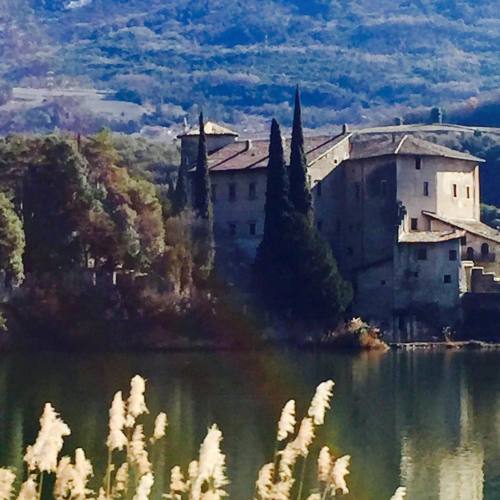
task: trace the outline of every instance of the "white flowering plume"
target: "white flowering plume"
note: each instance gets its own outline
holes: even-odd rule
[[[118,391],[114,396],[111,407],[109,411],[109,432],[106,444],[110,451],[117,450],[123,450],[127,443],[127,437],[123,431],[126,422],[125,411],[125,404],[122,397],[122,392]]]
[[[30,475],[27,479],[21,486],[21,488],[17,500],[34,500],[38,498],[38,492],[37,490],[38,486],[36,480],[36,476]]]
[[[14,483],[16,477],[14,472],[7,468],[0,468],[0,500],[10,500]]]
[[[407,491],[406,487],[400,487],[402,486],[398,487],[394,494],[391,498],[391,500],[404,500],[405,496],[406,498]]]
[[[295,417],[295,401],[290,399],[285,405],[282,411],[280,419],[279,418],[278,429],[277,440],[282,441],[286,439],[288,435],[293,433],[295,426],[296,422]]]
[[[133,434],[128,446],[128,458],[130,463],[136,466],[140,477],[141,476],[151,472],[151,464],[148,457],[148,453],[145,446],[145,438],[142,423],[134,428]]]
[[[205,483],[208,487],[207,491],[222,497],[228,495],[223,489],[228,483],[225,473],[225,456],[220,449],[220,445],[222,438],[222,433],[215,424],[210,427],[204,440],[200,448],[199,459],[197,466],[197,476],[193,483],[191,495],[194,500],[207,497],[202,497],[202,487]]]
[[[160,412],[155,419],[153,435],[150,441],[153,443],[159,440],[165,436],[166,430],[168,424],[167,420],[167,416],[164,412]]]
[[[152,473],[147,473],[140,478],[138,486],[135,494],[132,500],[149,500],[149,498],[154,481],[154,477]]]
[[[51,472],[56,472],[58,461],[58,457],[63,445],[63,438],[71,433],[70,429],[60,418],[50,403],[46,403],[40,421],[40,430],[36,439],[35,443],[27,448],[24,460],[27,464],[30,471]]]
[[[326,410],[330,408],[329,404],[333,393],[334,382],[330,380],[320,383],[317,388],[314,396],[311,402],[308,412],[308,416],[312,417],[315,425],[322,425],[324,421]]]
[[[136,419],[141,415],[148,412],[148,410],[145,401],[145,390],[146,384],[145,379],[138,375],[132,377],[130,393],[127,403],[127,409],[126,426],[131,428],[134,424]]]

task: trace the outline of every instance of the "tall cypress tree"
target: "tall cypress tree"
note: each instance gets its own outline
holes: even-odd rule
[[[175,215],[181,213],[187,205],[188,201],[187,189],[186,180],[186,167],[181,164],[178,170],[178,174],[172,200],[173,207]]]
[[[310,219],[312,219],[312,198],[308,183],[307,172],[307,160],[304,148],[304,141],[302,123],[300,93],[299,88],[297,85],[295,96],[295,103],[291,145],[290,167],[289,171],[290,183],[290,198],[295,210]]]
[[[283,146],[279,124],[274,118],[271,127],[269,150],[269,157],[267,169],[267,182],[265,208],[264,235],[261,243],[258,248],[255,262],[256,282],[267,304],[271,309],[282,310],[288,309],[291,302],[291,275],[288,263],[287,233],[289,229],[292,209],[289,199],[289,180],[284,158]]]
[[[207,151],[206,146],[206,138],[204,128],[203,112],[199,114],[199,135],[198,152],[196,168],[193,177],[193,206],[196,216],[208,220],[212,218],[211,189],[208,167]]]
[[[193,276],[196,284],[203,284],[209,277],[213,269],[215,253],[215,249],[213,229],[213,210],[211,198],[211,187],[208,168],[208,163],[204,125],[203,114],[200,112],[199,123],[199,138],[197,162],[195,171],[193,177],[193,208],[195,213],[196,219],[193,226],[194,260],[195,267]]]

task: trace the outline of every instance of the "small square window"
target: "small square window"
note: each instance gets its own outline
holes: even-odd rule
[[[427,248],[423,247],[419,247],[417,251],[417,259],[421,261],[427,260]]]
[[[251,236],[255,236],[256,234],[256,223],[254,222],[249,222],[249,235]]]
[[[451,281],[451,275],[447,274],[446,273],[443,277],[443,283],[447,284],[451,283],[452,279]]]
[[[417,230],[418,228],[418,218],[411,218],[411,230]]]
[[[421,158],[416,158],[415,161],[415,166],[416,170],[420,170],[421,168],[422,162]]]
[[[423,195],[427,197],[429,196],[429,182],[425,181],[423,185]]]
[[[450,250],[449,253],[449,260],[452,261],[456,261],[457,259],[457,251],[455,250]]]

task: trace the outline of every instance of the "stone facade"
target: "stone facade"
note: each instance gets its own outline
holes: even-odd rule
[[[368,139],[344,130],[338,136],[306,137],[305,145],[317,228],[331,244],[342,274],[353,283],[355,295],[351,313],[379,324],[390,339],[405,341],[438,334],[445,325],[455,326],[461,319],[461,298],[464,294],[496,292],[497,255],[500,249],[500,233],[480,222],[479,159],[472,156],[408,136],[394,137],[390,140]],[[268,140],[240,141],[226,130],[225,136],[207,134],[209,149],[209,167],[212,183],[216,242],[220,248],[238,247],[251,261],[263,235]],[[193,134],[182,137],[182,150],[194,151]],[[289,140],[285,144],[285,155],[289,155]],[[193,163],[192,152],[188,156]]]

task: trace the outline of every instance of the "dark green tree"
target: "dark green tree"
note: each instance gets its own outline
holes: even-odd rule
[[[264,301],[270,309],[289,316],[295,320],[332,326],[339,320],[352,298],[351,286],[342,279],[329,246],[311,223],[309,217],[295,209],[290,202],[288,177],[283,155],[283,147],[278,123],[274,119],[271,128],[270,151],[267,172],[264,236],[257,252],[255,267],[256,283]]]
[[[287,238],[291,229],[291,220],[292,208],[289,198],[289,180],[284,158],[283,146],[280,127],[274,118],[271,125],[265,206],[264,232],[262,241],[258,247],[255,264],[256,283],[268,307],[280,311],[286,311],[291,306],[291,287],[292,283],[289,262],[290,257]]]
[[[204,127],[203,113],[199,114],[199,138],[196,168],[193,175],[193,206],[196,216],[208,220],[212,218],[211,188],[208,167],[208,163],[205,132]]]
[[[5,273],[5,282],[6,286],[10,287],[13,281],[20,281],[24,276],[23,257],[25,246],[25,239],[23,225],[19,217],[15,211],[14,206],[4,193],[0,193],[0,267]]]
[[[193,205],[194,213],[196,218],[193,224],[194,268],[193,273],[195,283],[200,284],[206,282],[212,272],[215,254],[215,249],[213,229],[213,210],[211,198],[211,187],[209,174],[205,132],[204,125],[203,114],[200,112],[199,121],[199,141],[196,168],[193,174]]]
[[[179,166],[178,173],[175,188],[172,197],[172,205],[174,213],[177,214],[181,213],[186,207],[188,202],[187,186],[186,181],[186,173],[184,164]]]
[[[309,219],[312,219],[312,198],[308,183],[308,177],[307,173],[308,167],[307,160],[304,148],[304,141],[302,123],[300,93],[299,88],[297,85],[295,96],[295,103],[293,125],[291,143],[291,150],[289,174],[290,180],[290,199],[296,211],[304,215]]]

